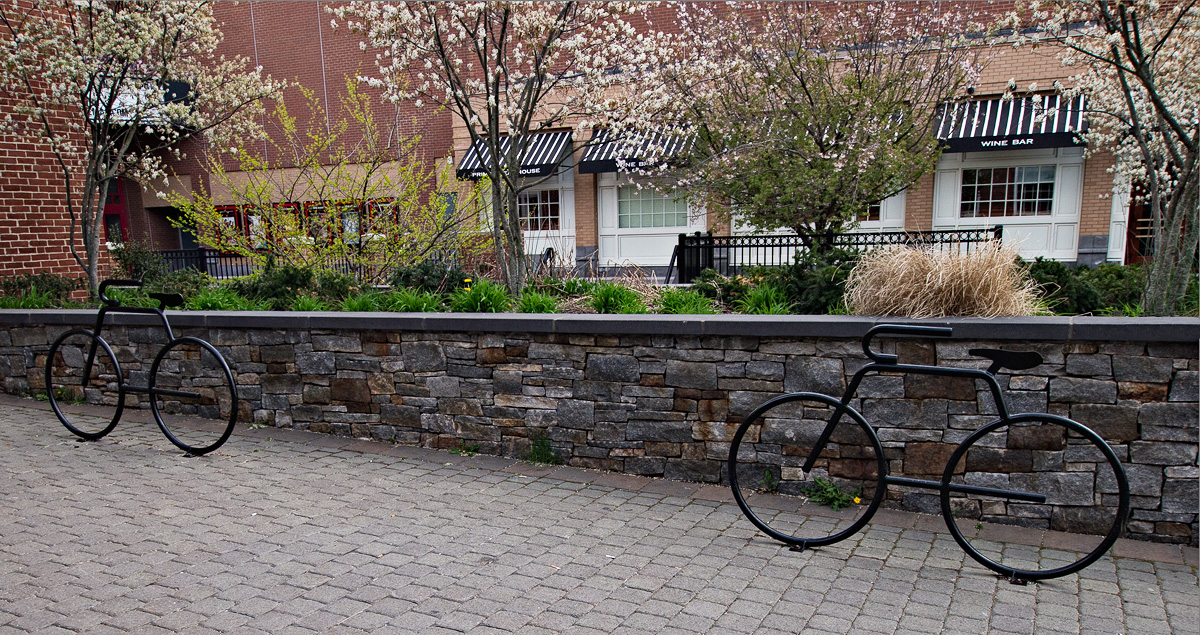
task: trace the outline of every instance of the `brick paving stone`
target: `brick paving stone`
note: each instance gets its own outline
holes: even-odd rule
[[[1076,575],[1022,587],[1009,585],[961,554],[938,517],[882,509],[861,534],[840,544],[793,553],[765,538],[744,520],[724,488],[476,457],[284,430],[239,428],[225,448],[203,458],[186,458],[168,449],[156,427],[138,411],[101,442],[77,443],[42,404],[0,396],[0,490],[6,498],[0,520],[0,633],[309,633],[438,632],[451,633],[742,633],[1113,632],[1186,632],[1200,609],[1195,548],[1120,541],[1113,554]],[[1054,535],[1055,546],[1070,545],[1070,536]]]

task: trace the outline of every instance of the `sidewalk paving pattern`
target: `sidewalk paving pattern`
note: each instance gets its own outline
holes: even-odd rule
[[[761,536],[741,515],[725,488],[532,464],[489,456],[466,457],[443,452],[285,430],[240,428],[214,455],[188,459],[167,442],[145,413],[132,411],[108,438],[94,443],[77,442],[58,422],[46,404],[0,397],[0,478],[4,500],[0,524],[0,633],[313,633],[552,633],[850,633],[1195,633],[1200,620],[1196,549],[1121,540],[1111,554],[1077,575],[1024,586],[1010,585],[965,556],[936,517],[883,510],[857,537],[830,547],[793,553]]]

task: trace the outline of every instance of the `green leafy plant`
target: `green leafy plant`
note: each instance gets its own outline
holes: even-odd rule
[[[444,293],[468,286],[466,281],[472,277],[457,266],[433,260],[426,260],[416,265],[399,267],[393,272],[389,281],[394,288],[408,288],[433,293]]]
[[[223,286],[214,286],[197,292],[185,301],[184,308],[188,310],[201,311],[245,311],[268,310],[273,306],[268,301],[249,298],[244,297],[232,288]]]
[[[531,434],[530,439],[531,443],[529,452],[525,455],[525,460],[529,462],[548,465],[558,465],[563,463],[563,459],[559,453],[554,451],[545,432],[538,431]]]
[[[144,289],[138,288],[116,287],[110,287],[105,291],[105,295],[111,300],[117,301],[121,306],[132,307],[137,307],[154,308],[158,307],[159,303],[149,297]]]
[[[146,281],[143,287],[146,292],[178,293],[186,299],[201,290],[214,285],[214,279],[202,272],[190,267],[186,267],[178,270],[169,272],[152,280]]]
[[[1099,297],[1099,306],[1107,308],[1113,308],[1139,305],[1146,285],[1146,274],[1142,266],[1136,265],[1122,265],[1114,263],[1100,263],[1093,268],[1079,267],[1072,271],[1076,276],[1096,290]]]
[[[383,308],[397,312],[436,312],[442,310],[443,297],[437,293],[412,289],[398,289],[384,295],[381,300]]]
[[[377,311],[383,308],[383,295],[377,292],[370,291],[366,292],[354,293],[343,299],[339,310],[350,312],[366,312]]]
[[[1048,305],[1055,313],[1073,315],[1096,312],[1103,308],[1101,296],[1094,286],[1076,271],[1060,262],[1039,257],[1032,262],[1026,264],[1026,269],[1030,278],[1041,288]]]
[[[749,289],[743,297],[733,304],[739,312],[748,314],[771,315],[790,314],[793,304],[782,289],[772,284],[761,284],[753,288]]]
[[[330,307],[318,296],[314,294],[300,294],[295,297],[289,307],[290,311],[312,312],[325,311],[329,311]]]
[[[845,291],[845,283],[861,254],[856,251],[837,248],[818,256],[809,251],[797,252],[793,263],[773,271],[767,283],[772,283],[784,290],[796,313],[821,315],[829,313],[830,309],[842,301]]]
[[[739,302],[751,288],[748,278],[741,276],[729,277],[721,275],[713,269],[704,269],[692,281],[692,289],[709,298],[717,301],[728,306],[732,306]]]
[[[355,278],[347,274],[328,271],[320,271],[315,276],[315,280],[318,291],[323,298],[336,303],[346,299],[359,290]]]
[[[453,454],[468,457],[472,457],[479,453],[480,449],[480,445],[476,444],[467,445],[466,441],[461,441],[460,447],[456,448],[452,448],[448,451]]]
[[[774,475],[770,469],[764,469],[763,475],[759,481],[761,491],[765,493],[774,493],[778,491],[779,481]]]
[[[9,309],[37,309],[50,308],[56,305],[56,299],[51,295],[47,293],[41,292],[35,287],[27,290],[24,294],[18,295],[10,295],[0,296],[0,308]]]
[[[636,291],[625,286],[610,282],[603,282],[596,285],[592,293],[591,305],[598,313],[607,314],[639,314],[648,312],[646,306]]]
[[[456,290],[451,295],[449,301],[450,310],[454,312],[488,312],[495,313],[508,311],[512,302],[507,289],[503,286],[486,279],[479,279],[470,286]]]
[[[84,287],[85,282],[84,278],[75,278],[46,273],[28,273],[11,276],[0,277],[0,296],[12,297],[27,295],[31,290],[35,290],[41,295],[49,296],[57,303],[66,303],[71,293]]]
[[[597,284],[580,278],[565,278],[561,279],[553,278],[547,278],[537,282],[535,285],[546,293],[561,297],[578,297],[592,294]]]
[[[668,314],[715,314],[719,312],[708,298],[696,291],[688,289],[670,288],[664,290],[660,296],[657,309],[659,313]]]
[[[543,293],[527,288],[522,294],[518,303],[518,310],[522,313],[554,313],[558,312],[558,303],[556,297],[548,293]]]
[[[810,500],[819,504],[826,505],[835,511],[861,502],[862,490],[861,486],[855,494],[848,494],[830,480],[815,476],[812,486],[807,489],[806,493]]]

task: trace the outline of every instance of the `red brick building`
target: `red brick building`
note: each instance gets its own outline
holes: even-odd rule
[[[1090,264],[1126,260],[1129,189],[1113,183],[1111,155],[1100,153],[1087,158],[1068,132],[1079,103],[1057,102],[1062,116],[1049,125],[1022,128],[1020,114],[1005,113],[1001,130],[999,108],[1022,102],[998,102],[1010,79],[1023,87],[1035,82],[1046,87],[1068,75],[1052,49],[1004,49],[987,65],[971,99],[992,128],[947,124],[945,136],[950,144],[936,171],[902,194],[882,202],[878,212],[857,231],[921,230],[1005,226],[1005,240],[1020,242],[1022,254]],[[523,194],[522,202],[552,220],[527,233],[528,250],[533,254],[551,245],[567,264],[665,266],[680,233],[711,229],[714,221],[667,196],[637,186],[637,178],[588,161],[578,149],[567,162],[572,167],[538,189]],[[223,51],[246,57],[273,77],[293,80],[315,93],[329,115],[336,114],[347,76],[375,73],[374,52],[361,52],[358,37],[332,28],[325,4],[261,1],[215,5],[225,37]],[[50,157],[34,149],[0,143],[6,199],[0,202],[0,274],[37,270],[73,271],[63,240],[62,184],[48,163]],[[169,188],[182,193],[210,186],[199,159],[203,148],[193,141],[170,183],[135,184],[126,181],[111,200],[110,233],[119,230],[160,250],[195,247],[194,238],[169,223],[176,213],[156,193]],[[379,115],[399,121],[401,134],[421,136],[421,153],[426,160],[462,166],[471,145],[465,129],[447,111],[378,102]],[[992,200],[980,184],[1022,183],[1020,200]]]

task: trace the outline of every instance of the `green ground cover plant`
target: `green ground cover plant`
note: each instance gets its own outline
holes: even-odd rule
[[[600,282],[592,291],[591,305],[597,313],[606,314],[643,314],[648,312],[647,307],[637,292],[630,288],[613,282]]]
[[[455,290],[450,296],[448,304],[451,312],[473,312],[496,313],[505,312],[509,310],[512,304],[507,288],[484,278],[472,282],[470,286]]]
[[[710,300],[699,292],[690,289],[670,288],[663,291],[657,304],[657,312],[664,314],[715,314],[719,312]]]

